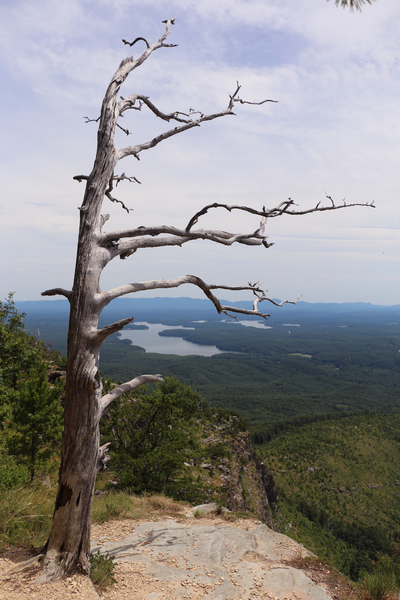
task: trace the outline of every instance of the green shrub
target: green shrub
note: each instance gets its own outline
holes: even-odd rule
[[[103,555],[99,552],[90,555],[90,566],[91,564],[90,575],[91,579],[94,584],[102,588],[106,588],[116,582],[114,575],[115,567],[113,558],[107,553]]]
[[[10,489],[16,486],[21,486],[27,481],[28,477],[28,470],[26,466],[22,465],[15,464],[11,457],[7,456],[7,463],[4,464],[0,464],[0,490]],[[4,456],[0,455],[0,460],[4,460]]]

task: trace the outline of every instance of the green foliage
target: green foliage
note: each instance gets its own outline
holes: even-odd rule
[[[399,549],[399,544],[395,541],[392,545],[392,552],[387,555],[378,555],[378,559],[374,564],[373,572],[365,574],[360,583],[358,589],[358,596],[359,600],[394,600],[398,597],[398,593],[400,589],[400,572]]]
[[[369,573],[365,576],[360,585],[358,596],[360,600],[388,600],[394,593],[396,589],[394,577],[392,573],[388,572],[376,571],[377,572]]]
[[[23,485],[28,479],[29,474],[26,465],[19,464],[15,457],[9,455],[8,450],[9,440],[12,433],[8,430],[2,430],[0,437],[0,494],[4,490]]]
[[[94,584],[102,588],[106,588],[116,582],[114,575],[115,567],[113,558],[107,553],[103,554],[103,555],[98,552],[90,555],[90,576],[93,583]]]
[[[47,375],[48,364],[43,359],[36,361],[28,373],[28,378],[20,382],[17,390],[12,395],[12,401],[13,405],[10,426],[11,434],[8,440],[9,453],[16,457],[18,462],[28,467],[31,483],[39,467],[47,463],[51,457],[59,451],[63,426],[63,410],[60,403],[60,397],[63,383],[57,382],[54,386],[50,386]]]
[[[254,444],[261,445],[270,441],[275,437],[281,434],[285,431],[295,429],[303,425],[325,421],[329,421],[336,420],[359,414],[372,414],[374,411],[365,410],[363,411],[352,411],[340,413],[317,414],[303,415],[293,418],[279,421],[269,424],[256,426],[252,428],[252,440]]]
[[[26,333],[23,324],[24,314],[19,314],[13,300],[13,294],[9,294],[5,302],[0,303],[0,455],[1,459],[0,474],[0,488],[8,488],[25,482],[28,477],[32,483],[38,468],[46,466],[47,470],[51,470],[49,460],[58,453],[62,429],[62,410],[60,400],[63,384],[59,382],[53,386],[49,384],[47,375],[51,359],[61,360],[60,352],[50,352],[45,345]]]
[[[109,467],[118,480],[118,487],[141,494],[149,492],[167,494],[172,498],[198,504],[216,500],[225,501],[231,490],[227,484],[221,481],[221,470],[237,458],[231,450],[230,443],[237,444],[243,435],[247,440],[247,429],[245,421],[233,411],[211,406],[201,400],[200,396],[176,379],[166,378],[163,384],[156,385],[152,392],[141,389],[114,404],[101,421],[101,431],[104,442],[111,442]],[[105,389],[111,389],[113,385],[111,381],[104,380]]]
[[[12,292],[5,301],[0,303],[0,427],[2,421],[7,417],[10,398],[10,391],[17,388],[18,381],[21,375],[28,371],[38,354],[38,349],[33,338],[25,333],[23,323],[24,314],[19,314],[15,306]]]
[[[375,566],[377,571],[384,572],[388,572],[392,574],[394,578],[396,589],[400,591],[400,546],[399,541],[395,541],[397,542],[392,542],[392,549],[391,554],[387,555],[379,555],[377,562]]]
[[[359,579],[363,572],[371,571],[373,562],[377,561],[379,555],[389,557],[391,550],[391,540],[400,535],[400,464],[399,435],[400,415],[369,414],[349,415],[342,418],[289,427],[259,448],[259,453],[273,475],[279,491],[280,523],[283,531],[322,557],[331,561],[343,573],[355,580]]]
[[[105,439],[111,442],[111,455],[110,468],[118,474],[120,487],[131,489],[134,493],[161,491],[169,491],[176,487],[174,479],[183,466],[184,462],[196,454],[197,443],[191,419],[202,403],[201,398],[188,387],[172,378],[166,378],[165,382],[157,385],[151,394],[143,389],[128,397],[120,399],[110,409],[107,415],[102,419],[101,430]]]

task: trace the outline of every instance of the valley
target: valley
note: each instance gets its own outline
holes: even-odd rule
[[[167,299],[148,299],[144,302],[127,299],[107,308],[103,324],[134,314],[135,322],[128,331],[110,336],[102,347],[101,368],[105,377],[123,381],[142,373],[162,373],[167,377],[175,377],[190,387],[212,406],[235,411],[247,422],[256,455],[273,476],[278,494],[278,508],[272,514],[275,527],[332,564],[351,579],[358,580],[381,555],[389,557],[397,553],[400,527],[400,307],[374,307],[366,305],[300,305],[273,309],[267,322],[246,319],[230,322],[216,314],[206,301],[178,299],[177,306]],[[30,331],[40,331],[40,338],[64,354],[67,326],[67,309],[53,302],[41,309],[26,311],[25,324]],[[188,495],[199,494],[208,475],[189,467]]]

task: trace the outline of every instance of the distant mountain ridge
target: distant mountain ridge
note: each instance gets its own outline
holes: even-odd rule
[[[105,308],[104,313],[124,312],[128,310],[153,311],[191,311],[209,312],[218,317],[215,309],[209,299],[198,299],[186,297],[171,298],[165,297],[157,297],[153,298],[120,298],[113,301],[109,306]],[[281,316],[289,311],[299,314],[322,313],[361,313],[373,312],[386,313],[400,312],[400,304],[391,306],[377,305],[361,302],[347,303],[311,303],[300,301],[296,305],[286,304],[282,307],[277,307],[267,302],[259,305],[260,310],[272,314],[278,311]],[[19,311],[29,315],[41,313],[50,314],[61,313],[68,313],[69,305],[68,300],[40,300],[38,301],[16,301],[16,305]],[[228,300],[221,300],[221,303],[241,308],[252,308],[252,301],[244,301],[232,302]],[[240,315],[241,320],[247,316]]]

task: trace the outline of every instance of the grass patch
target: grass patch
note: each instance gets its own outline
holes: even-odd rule
[[[123,519],[141,519],[146,515],[141,505],[140,498],[130,495],[124,492],[109,492],[106,495],[94,498],[92,514],[92,521],[100,524],[110,520]]]
[[[394,600],[398,597],[395,577],[393,573],[388,571],[383,571],[378,569],[374,572],[366,575],[360,584],[358,591],[358,596],[359,600]]]
[[[57,488],[49,489],[43,486],[24,486],[0,491],[0,552],[8,545],[12,546],[39,547],[44,545],[50,532]],[[191,508],[187,503],[177,502],[163,495],[146,496],[136,496],[121,492],[110,491],[104,496],[94,498],[92,516],[92,521],[100,524],[110,520],[125,519],[144,519],[156,515],[175,515],[182,514]]]
[[[6,545],[39,547],[45,543],[50,531],[56,492],[45,487],[18,487],[8,490],[3,490],[0,497],[0,551]]]
[[[249,517],[248,513],[244,513],[244,512],[239,511],[237,512],[222,512],[222,517],[225,521],[229,522],[231,521],[235,521],[239,518],[247,518]],[[253,515],[250,516],[254,517]]]
[[[139,496],[131,495],[125,492],[109,492],[108,494],[94,498],[92,517],[93,521],[100,524],[109,520],[124,519],[145,519],[149,514],[168,515],[174,514],[175,515],[183,513],[191,507],[187,503],[174,501],[174,500],[163,495],[147,495]]]
[[[151,510],[159,511],[162,513],[171,514],[181,514],[191,506],[187,503],[173,500],[164,495],[160,494],[159,495],[143,496],[143,499],[145,507]]]

